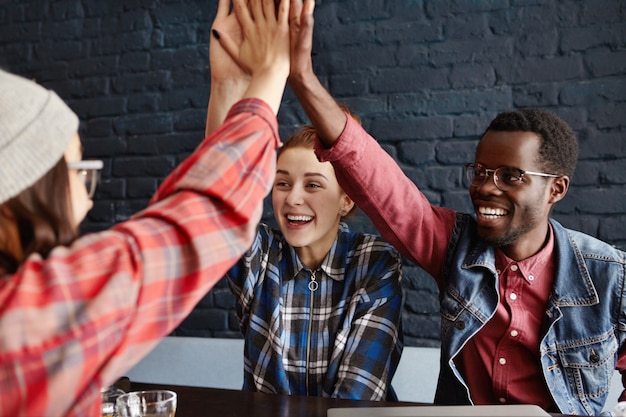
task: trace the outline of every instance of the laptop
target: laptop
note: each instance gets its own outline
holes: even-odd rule
[[[551,415],[538,406],[532,405],[521,404],[519,405],[482,405],[472,406],[468,405],[430,406],[408,406],[386,407],[374,407],[362,408],[358,407],[350,408],[332,408],[327,410],[327,417],[469,417],[473,416],[480,417],[510,417],[549,417]]]

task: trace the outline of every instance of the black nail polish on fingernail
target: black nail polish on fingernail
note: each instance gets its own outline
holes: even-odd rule
[[[213,29],[212,32],[213,36],[218,40],[222,37],[221,36],[219,32],[217,30]]]

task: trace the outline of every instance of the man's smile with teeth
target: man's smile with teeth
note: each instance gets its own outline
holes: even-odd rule
[[[487,207],[478,207],[478,213],[484,216],[494,217],[503,216],[507,214],[507,211],[503,209]]]
[[[313,218],[312,216],[300,215],[287,215],[286,217],[289,222],[294,222],[303,223],[310,222]]]

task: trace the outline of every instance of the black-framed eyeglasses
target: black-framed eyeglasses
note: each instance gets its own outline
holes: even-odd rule
[[[525,184],[523,176],[530,175],[555,178],[562,176],[560,175],[528,171],[513,167],[500,167],[496,169],[489,169],[478,163],[470,163],[465,165],[466,175],[470,182],[470,186],[479,187],[483,185],[491,174],[493,178],[495,186],[502,191],[510,191],[518,188]]]
[[[69,162],[67,165],[69,169],[76,169],[81,180],[86,187],[89,198],[93,198],[100,175],[100,171],[103,167],[103,161],[99,160],[81,160],[83,161]]]

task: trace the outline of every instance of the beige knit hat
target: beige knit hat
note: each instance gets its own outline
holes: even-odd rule
[[[32,185],[45,174],[61,159],[71,138],[77,133],[79,122],[77,117],[69,107],[53,92],[25,78],[0,70],[0,204],[15,196]]]

